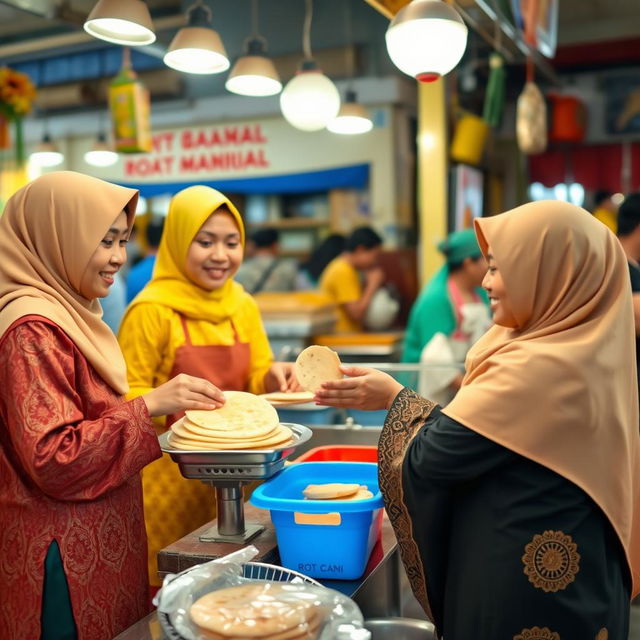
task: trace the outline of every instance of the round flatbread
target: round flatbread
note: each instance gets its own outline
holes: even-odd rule
[[[337,353],[328,347],[324,346],[313,345],[303,350],[296,359],[295,366],[296,376],[301,386],[308,391],[315,394],[322,384],[329,381],[339,380],[344,377],[340,369],[341,362]]]
[[[266,429],[273,429],[279,422],[278,414],[274,408],[265,400],[254,394],[236,391],[224,391],[226,401],[224,405],[217,409],[208,411],[202,410],[189,410],[185,412],[190,422],[200,427],[217,431],[241,431],[247,435],[259,435],[264,433]]]
[[[277,433],[280,425],[279,424],[272,428],[266,427],[263,433],[257,433],[242,431],[215,431],[201,427],[190,422],[186,416],[171,425],[171,430],[179,436],[185,438],[195,438],[205,440],[228,441],[235,442],[240,440],[245,441],[262,440]]]
[[[315,640],[319,629],[321,617],[319,614],[314,616],[306,623],[282,632],[265,636],[265,640]],[[246,636],[232,636],[217,634],[206,630],[201,627],[198,627],[201,633],[211,640],[255,640]]]
[[[272,584],[251,584],[231,587],[212,592],[201,597],[190,608],[191,621],[203,630],[227,637],[262,638],[290,631],[302,629],[317,615],[317,609],[311,602],[283,597],[283,590],[281,586]]]
[[[287,427],[283,425],[279,425],[277,432],[273,435],[259,440],[246,440],[238,439],[234,441],[230,440],[220,440],[206,439],[195,437],[184,437],[179,435],[172,430],[168,437],[168,442],[170,446],[176,449],[206,451],[229,450],[253,450],[284,446],[293,441],[293,432]]]
[[[303,495],[308,499],[328,500],[329,499],[340,499],[357,494],[361,487],[357,484],[345,483],[328,483],[324,484],[309,484],[303,491]]]
[[[294,404],[311,402],[313,400],[314,394],[308,391],[302,391],[298,392],[273,392],[259,396],[271,403],[278,404],[287,404],[289,403]]]

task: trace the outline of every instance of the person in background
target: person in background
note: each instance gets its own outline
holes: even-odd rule
[[[127,286],[124,277],[120,272],[113,273],[113,284],[110,289],[108,295],[100,301],[103,312],[103,320],[116,336],[117,335],[122,318],[126,309],[127,303],[126,297],[127,293]]]
[[[236,282],[240,283],[251,295],[256,294],[262,291],[294,291],[297,274],[297,269],[294,261],[279,258],[279,234],[277,230],[272,228],[265,228],[257,231],[251,237],[253,244],[252,255],[244,260],[235,277]]]
[[[303,290],[314,289],[318,287],[320,278],[322,273],[328,264],[335,258],[342,254],[345,247],[346,239],[342,234],[334,233],[326,237],[312,252],[307,260],[299,265],[297,280],[297,289]]]
[[[279,363],[274,361],[256,302],[233,278],[242,261],[245,233],[241,215],[229,199],[217,190],[204,186],[192,186],[177,193],[171,201],[152,279],[127,309],[118,336],[126,360],[131,398],[148,393],[173,376],[183,373],[204,378],[221,390],[247,391],[255,394],[298,389],[294,374],[294,363]],[[152,586],[160,586],[156,562],[157,552],[216,517],[212,487],[183,478],[177,465],[166,455],[144,469],[143,479],[145,519],[149,541],[149,579]],[[176,412],[167,418],[154,421],[157,433],[164,433],[182,414]]]
[[[613,233],[617,233],[617,207],[612,198],[613,195],[610,191],[601,189],[596,191],[594,195],[594,204],[595,208],[593,212],[594,217],[607,226]]]
[[[330,262],[320,277],[319,288],[338,306],[338,320],[336,326],[336,332],[357,332],[363,330],[363,320],[374,295],[384,282],[384,273],[378,263],[383,239],[372,228],[365,226],[356,229],[347,237],[344,253]],[[360,283],[363,277],[364,285]]]
[[[131,302],[151,279],[164,227],[164,218],[154,218],[149,223],[145,231],[148,249],[147,255],[131,267],[127,276],[126,287],[126,298],[127,304]]]
[[[0,639],[109,640],[147,614],[146,543],[139,470],[162,455],[151,418],[185,409],[220,407],[225,398],[210,382],[184,375],[127,402],[123,396],[128,390],[125,362],[114,335],[102,320],[99,299],[106,296],[126,258],[126,249],[139,192],[81,174],[67,171],[47,173],[16,192],[7,202],[0,223],[0,448],[0,591]]]
[[[638,370],[639,388],[640,390],[640,263],[640,193],[634,193],[626,197],[618,210],[618,237],[628,261],[633,300],[636,340],[636,359]]]
[[[640,592],[640,446],[632,306],[627,260],[615,236],[584,210],[565,202],[539,200],[498,216],[475,219],[478,240],[489,265],[483,285],[491,301],[495,324],[469,351],[465,381],[454,399],[445,409],[407,389],[385,373],[360,367],[341,367],[346,379],[324,383],[315,400],[323,406],[389,410],[379,441],[379,483],[413,591],[428,617],[435,623],[438,638],[449,640],[625,640],[629,633],[630,598]]]
[[[436,393],[439,402],[445,403],[460,386],[463,375],[458,366],[444,368],[440,365],[451,363],[458,365],[463,362],[470,347],[481,337],[491,324],[488,296],[481,286],[486,270],[486,264],[472,228],[451,233],[438,247],[445,257],[446,263],[427,284],[416,300],[410,312],[403,348],[402,362],[413,363],[437,364],[438,368],[425,369],[420,378],[421,392],[434,399]]]

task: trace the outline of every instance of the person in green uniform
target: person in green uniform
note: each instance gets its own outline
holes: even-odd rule
[[[563,201],[539,201],[495,217],[475,221],[479,242],[489,266],[483,285],[488,292],[495,325],[468,352],[466,377],[454,400],[443,409],[378,370],[342,366],[346,379],[324,383],[314,401],[329,406],[389,411],[379,442],[380,486],[413,591],[440,637],[450,640],[620,640],[628,638],[630,599],[640,591],[640,446],[631,291],[625,255],[615,236],[586,211]]]
[[[491,323],[487,293],[480,287],[486,271],[486,264],[472,228],[451,233],[438,247],[445,257],[446,263],[426,285],[416,300],[410,312],[403,348],[402,362],[414,363],[422,362],[425,366],[420,376],[419,387],[420,392],[445,404],[460,386],[462,378],[461,368],[468,350],[489,327]]]

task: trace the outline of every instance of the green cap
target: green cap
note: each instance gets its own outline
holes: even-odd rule
[[[477,258],[482,255],[474,229],[466,229],[454,232],[448,235],[446,239],[438,244],[437,248],[445,255],[447,264],[455,264],[462,263],[465,258]]]

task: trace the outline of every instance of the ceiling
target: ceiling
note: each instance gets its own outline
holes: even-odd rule
[[[537,60],[544,76],[557,82],[556,73],[640,62],[640,0],[559,0],[558,33],[558,49],[555,62],[538,55]],[[314,4],[311,40],[313,50],[331,77],[343,78],[353,75],[373,78],[399,74],[386,53],[384,36],[390,17],[410,0],[316,0]],[[90,37],[82,29],[82,23],[97,0],[0,0],[0,64],[22,64],[39,60],[49,70],[57,57],[90,50],[115,48]],[[176,73],[164,68],[160,60],[193,0],[146,0],[153,17],[158,39],[154,45],[140,48],[140,53],[156,59],[146,66],[155,73],[158,85],[173,86],[187,98],[224,94],[224,75],[197,77]],[[294,73],[296,64],[301,57],[302,26],[305,8],[305,0],[259,0],[259,27],[269,46],[269,51],[285,80]],[[499,33],[499,43],[509,55],[507,62],[521,67],[526,49],[521,43],[513,45],[509,36],[517,33],[503,19],[501,32],[496,27],[495,15],[513,0],[452,0],[471,28],[471,38],[463,64],[473,63],[473,58],[484,57],[495,44]],[[250,30],[252,0],[205,0],[213,13],[213,26],[220,33],[230,58],[239,56]],[[47,84],[45,76],[38,84]]]

